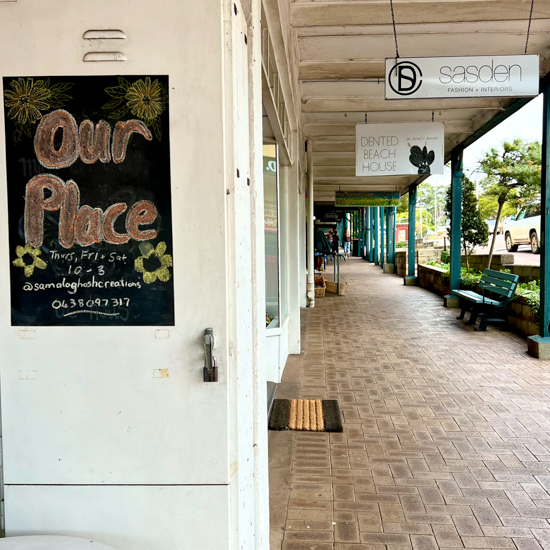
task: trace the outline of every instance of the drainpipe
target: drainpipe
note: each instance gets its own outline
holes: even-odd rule
[[[408,215],[409,219],[408,224],[408,265],[407,274],[404,279],[404,284],[408,286],[413,286],[417,284],[417,280],[415,268],[416,245],[415,240],[416,209],[417,195],[417,186],[413,187],[409,187],[409,210]]]
[[[463,164],[463,149],[452,149],[451,154],[451,219],[450,224],[451,228],[450,243],[450,284],[451,294],[444,296],[444,303],[445,307],[459,307],[459,298],[452,294],[452,290],[459,288],[461,276],[461,220]]]
[[[550,333],[549,329],[550,317],[550,243],[549,235],[550,229],[550,100],[550,78],[546,77],[541,83],[541,90],[543,94],[543,122],[541,184],[541,222],[539,239],[540,253],[540,298],[539,321],[539,335],[528,337],[528,350],[531,355],[543,359],[550,359]]]
[[[307,181],[308,203],[307,217],[308,239],[307,245],[308,253],[308,266],[307,287],[308,307],[315,308],[315,293],[314,274],[315,270],[314,241],[314,201],[313,178],[313,141],[306,141],[307,159]]]

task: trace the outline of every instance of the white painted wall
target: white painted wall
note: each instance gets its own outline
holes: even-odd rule
[[[300,269],[300,245],[301,233],[305,230],[300,224],[300,203],[303,196],[300,192],[299,151],[299,143],[297,137],[297,132],[293,132],[292,147],[292,156],[295,161],[293,165],[288,168],[288,184],[287,189],[288,199],[287,203],[288,207],[288,282],[289,316],[288,343],[288,350],[290,354],[299,354],[301,349],[300,324],[300,279],[303,278]]]
[[[254,419],[253,433],[254,459],[254,497],[255,507],[253,531],[254,535],[254,549],[265,550],[269,547],[269,500],[267,418],[267,371],[265,361],[266,353],[265,302],[265,250],[263,160],[261,45],[261,0],[245,0],[241,3],[248,22],[248,51],[250,123],[250,168],[251,190],[251,243],[253,266],[252,270],[253,322],[254,337],[253,342],[253,397]]]
[[[226,548],[258,548],[254,533],[254,521],[266,540],[267,522],[258,515],[259,500],[265,511],[267,498],[266,437],[261,425],[265,418],[265,374],[261,371],[262,337],[258,335],[257,317],[263,310],[263,249],[263,214],[260,159],[250,162],[248,138],[257,145],[259,120],[253,120],[254,132],[249,129],[248,73],[253,73],[254,106],[258,114],[259,77],[243,39],[247,30],[239,2],[171,0],[145,1],[97,0],[93,3],[74,0],[29,0],[0,4],[0,76],[112,74],[168,74],[170,78],[170,127],[176,324],[163,339],[154,327],[31,327],[26,331],[10,327],[8,264],[12,255],[7,238],[6,172],[0,172],[0,344],[3,350],[0,364],[7,535],[53,533],[89,537],[122,550],[166,550],[181,546],[216,550]],[[217,338],[216,355],[220,371],[219,383],[203,383],[202,333],[206,326],[214,326]],[[122,29],[127,40],[92,44],[81,38],[86,29]],[[122,50],[127,61],[118,63],[82,63],[83,56],[91,50]],[[5,163],[4,120],[0,116],[0,166]],[[153,371],[161,365],[169,370],[169,379],[153,378]],[[29,370],[37,371],[32,381],[18,375]],[[255,4],[251,23],[258,25],[258,8]]]

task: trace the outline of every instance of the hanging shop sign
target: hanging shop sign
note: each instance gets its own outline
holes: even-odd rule
[[[440,122],[432,123],[374,124],[360,124],[356,126],[356,176],[426,175],[444,173],[444,125]]]
[[[169,135],[168,126],[168,76],[68,76],[64,77],[14,77],[3,78],[9,225],[11,301],[12,324],[30,326],[67,325],[174,325],[174,309]]]
[[[398,206],[400,201],[400,196],[398,192],[372,192],[350,191],[336,191],[335,198],[335,206],[346,206],[365,207],[369,206],[384,207]]]
[[[434,57],[428,58],[387,58],[385,66],[385,99],[465,98],[474,97],[533,97],[539,94],[539,55],[513,55],[507,56]]]

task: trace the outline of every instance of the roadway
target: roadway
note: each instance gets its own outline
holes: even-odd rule
[[[519,265],[535,265],[540,266],[540,254],[532,254],[530,245],[520,245],[517,252],[508,252],[506,249],[504,237],[503,235],[498,235],[495,244],[494,254],[514,254],[514,264]],[[477,254],[488,254],[490,249],[490,240],[489,242],[489,246],[475,249]]]

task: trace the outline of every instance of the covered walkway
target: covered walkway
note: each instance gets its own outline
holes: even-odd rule
[[[304,353],[290,357],[276,397],[283,398],[338,398],[344,415],[344,434],[270,431],[271,550],[407,550],[433,550],[445,548],[550,550],[550,369],[548,363],[528,356],[523,338],[491,327],[486,333],[474,331],[455,318],[458,310],[442,308],[441,298],[421,288],[404,286],[402,277],[382,273],[379,267],[356,258],[342,265],[342,276],[349,284],[345,296],[328,295],[302,314]]]

